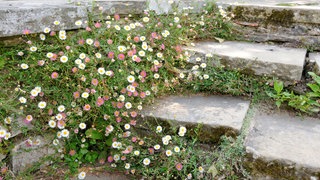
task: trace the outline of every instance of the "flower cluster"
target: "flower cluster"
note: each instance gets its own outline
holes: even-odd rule
[[[186,74],[177,72],[177,68],[185,67],[189,55],[182,53],[182,43],[205,27],[205,23],[213,18],[190,16],[187,11],[192,9],[187,9],[180,15],[176,12],[166,18],[160,18],[152,12],[145,11],[142,18],[134,18],[130,15],[124,18],[117,14],[113,16],[108,16],[103,20],[91,22],[76,21],[74,25],[85,28],[74,33],[64,30],[61,22],[56,20],[52,25],[44,28],[42,33],[37,36],[32,35],[30,30],[24,30],[27,48],[18,52],[11,63],[15,68],[15,77],[19,77],[18,94],[17,102],[23,115],[25,124],[31,123],[41,129],[55,134],[52,144],[57,147],[62,159],[69,163],[71,171],[75,171],[82,163],[99,161],[102,165],[107,161],[114,167],[122,166],[125,170],[134,174],[139,166],[147,169],[154,164],[156,159],[171,158],[176,171],[188,170],[193,171],[179,158],[182,150],[182,144],[173,145],[173,141],[184,137],[187,132],[186,128],[181,126],[177,135],[164,134],[161,126],[156,127],[155,133],[162,136],[160,142],[151,144],[132,131],[137,124],[139,112],[149,103],[152,97],[172,89],[176,85],[185,80]],[[197,77],[199,79],[209,80],[209,75],[204,73],[207,66],[201,59],[197,59],[198,65],[193,66],[191,72],[187,76],[187,80]],[[0,139],[8,140],[11,135],[10,131],[0,127]],[[4,121],[8,126],[13,120],[8,116]],[[67,142],[64,148],[59,147],[60,141]],[[77,178],[81,179],[85,177],[85,172],[81,172]],[[206,16],[210,17],[210,13],[206,12]],[[26,142],[34,144],[30,139]],[[201,18],[193,22],[194,18]],[[213,13],[211,17],[217,17]]]

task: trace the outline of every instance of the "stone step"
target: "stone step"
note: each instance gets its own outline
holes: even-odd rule
[[[47,156],[53,155],[56,151],[52,144],[52,138],[39,136],[35,136],[28,139],[32,141],[24,140],[23,140],[17,143],[11,151],[11,160],[12,170],[15,174],[22,171],[29,167],[31,167],[34,163],[38,162],[43,158]],[[45,162],[47,166],[50,162]]]
[[[252,175],[259,174],[263,174],[276,179],[309,179],[320,180],[320,155],[319,151],[320,147],[320,120],[315,118],[303,117],[298,117],[289,112],[277,110],[273,110],[269,107],[261,106],[256,109],[255,115],[253,115],[252,120],[253,125],[245,141],[246,152],[249,153],[248,166]]]
[[[203,135],[206,136],[201,139],[204,141],[218,142],[221,136],[226,134],[236,136],[240,131],[245,117],[250,104],[250,101],[238,97],[222,96],[206,96],[197,94],[199,95],[181,96],[171,96],[159,99],[157,99],[155,103],[146,108],[142,113],[145,119],[150,121],[159,120],[169,121],[175,125],[185,125],[188,129],[195,126],[199,123],[203,124]]]
[[[129,175],[125,175],[124,172],[119,173],[115,172],[111,172],[104,170],[97,172],[90,172],[86,174],[85,180],[129,180],[134,178]],[[78,178],[76,177],[71,180],[77,180]]]
[[[42,33],[45,27],[50,27],[54,31],[63,29],[66,30],[82,28],[87,26],[83,23],[80,27],[75,25],[76,20],[81,20],[84,22],[88,20],[88,14],[92,9],[92,1],[78,0],[70,0],[72,1],[60,0],[51,1],[49,0],[35,0],[31,1],[27,0],[0,0],[0,37],[20,35],[27,29],[31,31],[31,33]],[[104,15],[108,14],[112,15],[116,13],[121,14],[129,14],[142,13],[146,6],[146,0],[123,0],[119,1],[115,0],[100,0],[94,2],[103,8],[102,13]],[[57,20],[61,22],[59,26],[54,26],[53,22]]]
[[[195,43],[195,46],[190,46],[185,48],[185,50],[189,51],[193,54],[190,59],[191,64],[195,62],[196,57],[204,56],[207,54],[212,54],[220,58],[220,63],[226,67],[233,69],[238,69],[241,71],[248,73],[252,73],[256,75],[263,75],[279,77],[281,79],[291,81],[292,84],[293,81],[300,80],[302,75],[304,65],[307,51],[305,49],[289,48],[272,45],[267,45],[254,43],[238,42],[227,42],[219,43],[211,41],[204,41],[202,42]],[[211,63],[215,64],[218,62],[213,62]]]
[[[271,1],[265,0],[259,0],[255,1],[251,0],[243,0],[236,3],[232,0],[218,1],[221,5],[227,7],[234,15],[235,28],[239,33],[244,35],[246,40],[249,40],[259,42],[279,42],[284,43],[288,46],[299,47],[308,47],[315,50],[320,50],[320,8],[320,2],[317,0],[300,1],[280,0]]]

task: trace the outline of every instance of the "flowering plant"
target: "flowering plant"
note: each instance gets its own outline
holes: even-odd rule
[[[54,21],[52,25],[44,28],[41,34],[30,34],[31,30],[25,30],[26,47],[22,50],[17,51],[5,65],[11,72],[3,77],[7,86],[15,88],[16,102],[15,106],[20,108],[19,112],[7,109],[1,111],[5,124],[1,125],[0,135],[1,143],[5,143],[10,137],[12,114],[23,117],[24,124],[31,124],[43,131],[55,134],[52,144],[57,147],[62,159],[69,164],[71,172],[75,172],[84,163],[93,163],[98,161],[101,165],[109,162],[114,167],[120,164],[126,171],[134,174],[135,170],[148,169],[137,173],[146,176],[150,176],[151,166],[155,166],[155,159],[166,159],[177,156],[181,151],[185,151],[178,137],[183,137],[188,130],[181,125],[177,134],[171,135],[163,134],[161,142],[145,145],[146,139],[140,138],[133,130],[137,123],[140,111],[157,95],[171,90],[186,79],[190,81],[194,78],[210,81],[209,75],[205,73],[206,63],[199,61],[199,65],[195,65],[189,74],[178,70],[186,67],[189,58],[182,50],[182,46],[195,38],[202,38],[203,34],[222,37],[227,37],[230,29],[219,30],[223,27],[228,27],[228,17],[214,6],[208,6],[203,15],[190,14],[188,8],[181,12],[174,12],[170,15],[158,15],[150,11],[145,11],[142,17],[137,18],[130,15],[123,17],[117,14],[99,20],[84,22],[79,20],[74,23],[79,27],[84,24],[86,28],[73,32],[64,30],[61,21]],[[160,170],[159,173],[170,172],[169,168],[174,168],[173,174],[178,177],[192,176],[191,166],[197,167],[193,164],[189,166],[179,158],[167,162],[159,160],[159,162],[166,164],[166,168]],[[155,128],[158,134],[162,134],[162,126]],[[84,178],[85,173],[81,172],[78,178]],[[176,145],[172,145],[173,140],[180,143]],[[56,32],[52,29],[61,29]]]

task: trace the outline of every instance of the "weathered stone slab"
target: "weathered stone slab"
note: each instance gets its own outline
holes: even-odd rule
[[[247,4],[264,5],[268,5],[288,7],[292,7],[292,6],[296,7],[307,6],[307,7],[314,6],[320,6],[320,4],[318,0],[298,0],[300,1],[292,0],[271,0],[273,1],[267,0],[243,0],[239,1],[229,0],[216,0],[217,3],[224,3],[237,5],[240,4]]]
[[[251,22],[263,22],[263,24],[267,24],[274,23],[282,25],[289,25],[293,23],[319,24],[320,16],[320,6],[281,6],[265,4],[239,4],[231,6],[231,8],[235,15],[235,19],[248,21]]]
[[[173,2],[171,5],[168,0],[148,0],[148,8],[151,10],[153,10],[159,14],[168,13],[172,12],[176,10],[183,11],[181,10],[186,10],[192,12],[199,13],[203,9],[203,5],[207,2],[204,0],[173,0]]]
[[[38,161],[42,158],[46,156],[51,155],[55,153],[55,150],[48,145],[52,143],[49,140],[43,137],[39,136],[32,138],[32,144],[27,144],[29,143],[25,140],[21,142],[14,147],[11,152],[12,160],[12,169],[14,173],[18,172]],[[39,140],[40,144],[37,144],[36,140]]]
[[[247,111],[249,107],[250,101],[242,99],[243,98],[224,96],[212,96],[194,95],[189,96],[171,96],[157,100],[156,103],[148,107],[143,111],[143,115],[148,118],[153,119],[172,120],[172,122],[181,125],[187,125],[194,126],[199,123],[203,124],[205,131],[209,131],[207,133],[212,135],[213,141],[218,140],[220,136],[224,134],[228,131],[233,131],[236,135],[241,130],[242,124],[245,117]],[[216,133],[219,135],[214,135]]]
[[[5,37],[9,36],[20,35],[27,29],[32,33],[42,33],[45,27],[50,27],[54,31],[63,29],[66,30],[82,28],[86,26],[84,23],[79,27],[74,24],[78,20],[87,21],[89,16],[88,12],[91,12],[94,4],[96,13],[100,14],[99,6],[102,8],[102,15],[111,15],[116,13],[121,14],[129,14],[142,13],[146,6],[146,0],[103,0],[95,1],[94,3],[82,0],[68,2],[64,0],[51,1],[47,0],[33,0],[35,1],[20,0],[14,1],[2,0],[0,3],[0,37]],[[56,20],[60,21],[60,25],[55,27],[52,23]]]
[[[99,0],[94,4],[96,5],[95,8],[92,8],[92,5],[89,5],[88,8],[89,12],[93,13],[99,17],[102,14],[104,16],[108,15],[112,15],[116,13],[119,14],[142,14],[147,7],[147,5],[146,0],[121,0],[123,1],[115,0]],[[99,11],[99,7],[103,9]]]
[[[320,53],[309,53],[309,58],[310,62],[315,63],[315,70],[314,68],[316,74],[320,75]]]
[[[252,163],[253,173],[258,170],[258,173],[266,173],[274,178],[289,179],[308,179],[312,176],[320,177],[320,156],[319,152],[320,146],[320,120],[315,118],[304,117],[298,117],[283,111],[274,111],[267,108],[259,108],[253,118],[253,126],[248,135],[245,142],[246,151],[251,154],[253,158]]]
[[[22,34],[24,30],[28,29],[32,33],[36,33],[43,32],[45,27],[50,27],[54,30],[66,29],[75,29],[80,28],[75,25],[76,20],[80,20],[84,21],[87,20],[87,14],[86,7],[76,6],[64,4],[61,5],[57,4],[50,4],[38,2],[31,3],[25,2],[21,2],[21,4],[12,4],[11,6],[7,4],[0,3],[0,37],[18,35]],[[54,26],[53,23],[56,19],[61,22],[61,26]]]
[[[217,56],[221,58],[221,64],[229,68],[243,70],[241,71],[252,73],[259,75],[275,76],[280,78],[286,80],[292,81],[301,79],[303,68],[305,61],[306,54],[306,50],[302,49],[288,48],[270,45],[266,45],[254,43],[236,42],[227,42],[219,43],[210,41],[201,42],[195,43],[195,46],[191,47],[187,47],[184,49],[196,53],[195,55],[191,57],[190,61],[194,62],[195,57],[203,56],[210,53]]]
[[[101,173],[95,174],[90,174],[86,175],[86,180],[127,180],[131,179],[131,177],[130,179],[128,175],[128,177],[123,174],[120,174],[105,172]]]
[[[258,42],[268,42],[285,43],[286,46],[293,47],[309,47],[319,51],[320,41],[319,33],[320,34],[319,22],[320,18],[320,4],[318,0],[298,1],[291,1],[279,0],[275,1],[259,0],[260,1],[246,0],[236,3],[229,0],[227,1],[217,1],[221,4],[227,7],[234,15],[233,21],[236,26],[235,30],[247,40]]]

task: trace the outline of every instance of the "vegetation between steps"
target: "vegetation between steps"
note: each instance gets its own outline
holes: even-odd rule
[[[1,73],[0,115],[1,121],[0,139],[1,154],[9,154],[16,140],[11,134],[14,127],[13,120],[22,116],[25,124],[31,124],[36,128],[24,132],[22,136],[30,146],[36,146],[42,143],[32,137],[36,135],[54,134],[50,147],[56,150],[56,155],[46,157],[18,175],[13,175],[7,161],[1,162],[1,178],[10,179],[30,179],[55,177],[59,179],[68,179],[77,173],[78,179],[83,179],[89,170],[88,166],[103,165],[105,169],[120,170],[126,174],[151,179],[201,179],[219,178],[234,179],[248,177],[249,173],[242,166],[244,151],[242,143],[244,136],[240,136],[236,139],[222,136],[220,144],[209,147],[210,151],[206,151],[198,134],[201,129],[201,125],[194,129],[187,129],[183,126],[167,128],[157,125],[148,126],[148,135],[142,136],[135,130],[140,111],[158,96],[174,93],[205,92],[248,96],[254,99],[265,98],[265,91],[271,92],[268,78],[258,78],[221,67],[207,67],[207,63],[199,59],[196,65],[189,65],[187,56],[182,50],[182,45],[191,45],[193,40],[209,37],[223,38],[232,38],[229,14],[213,3],[208,2],[202,14],[191,14],[192,6],[179,12],[176,8],[169,15],[158,15],[151,11],[147,11],[141,16],[130,15],[122,17],[117,14],[86,22],[78,21],[74,24],[81,26],[84,22],[86,29],[68,32],[62,29],[58,32],[52,31],[52,26],[59,27],[61,22],[56,21],[46,27],[42,34],[34,34],[26,29],[24,37],[26,44],[8,49],[1,49],[0,65]],[[271,97],[278,98],[284,96],[278,89],[279,83],[275,81],[277,93]],[[38,170],[44,162],[51,162],[51,166]],[[209,53],[206,58],[216,58]],[[96,9],[102,10],[102,6]],[[190,69],[185,71],[180,69]]]

